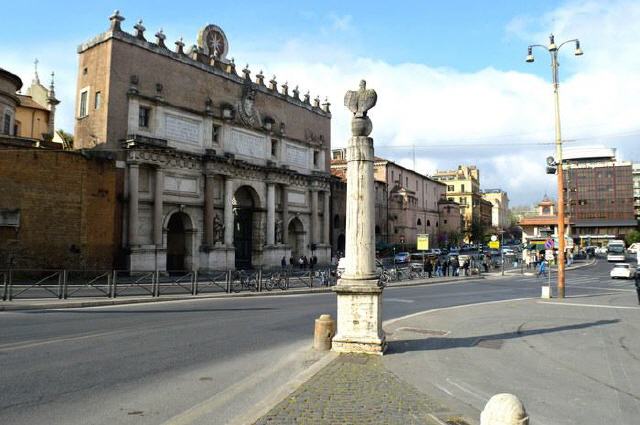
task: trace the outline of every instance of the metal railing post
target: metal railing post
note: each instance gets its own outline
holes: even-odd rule
[[[112,274],[113,274],[112,272],[107,274],[107,297],[110,298],[111,298],[112,290]]]
[[[13,270],[11,269],[9,269],[9,273],[8,280],[9,280],[8,284],[8,288],[7,301],[12,301],[12,294],[13,274]]]
[[[116,298],[117,296],[117,270],[114,270],[113,272],[112,285],[112,298]]]
[[[3,278],[3,294],[2,299],[3,301],[7,301],[8,293],[8,277],[6,273],[4,273],[2,274]]]
[[[227,270],[225,280],[226,278],[226,291],[227,293],[231,293],[231,271],[229,270]]]
[[[192,295],[197,295],[198,291],[198,284],[199,278],[198,273],[199,272],[195,271],[193,279],[192,290]]]
[[[57,273],[58,277],[58,299],[62,299],[63,297],[63,279],[62,272],[60,271]],[[45,284],[46,286],[46,282],[44,282]]]
[[[63,270],[62,272],[63,286],[63,299],[67,299],[68,297],[68,272],[67,270]]]
[[[153,279],[154,295],[152,296],[159,297],[160,295],[160,289],[159,274],[158,270],[155,270],[153,273]]]
[[[257,290],[258,292],[262,292],[262,267],[258,270],[257,285]]]
[[[313,286],[313,277],[314,271],[312,270],[310,271],[309,272],[309,287],[312,288]]]

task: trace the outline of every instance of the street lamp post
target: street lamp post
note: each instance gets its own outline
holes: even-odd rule
[[[557,223],[558,231],[559,251],[558,260],[557,293],[558,298],[564,298],[565,294],[565,240],[564,236],[565,230],[564,195],[564,187],[562,157],[562,146],[560,116],[559,103],[558,52],[561,47],[568,43],[575,43],[575,49],[574,53],[577,57],[583,54],[578,39],[567,40],[559,45],[555,44],[554,34],[551,34],[549,38],[549,45],[532,45],[528,46],[528,54],[525,62],[534,62],[532,51],[534,47],[539,47],[547,50],[551,56],[552,82],[554,91],[555,111],[555,137],[556,155],[555,162],[557,166],[558,206],[558,219]]]

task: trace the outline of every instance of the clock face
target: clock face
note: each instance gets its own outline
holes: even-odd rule
[[[201,29],[198,36],[198,45],[203,49],[205,54],[210,55],[214,55],[218,58],[224,61],[228,52],[229,48],[228,42],[226,36],[221,28],[215,25],[208,25]]]

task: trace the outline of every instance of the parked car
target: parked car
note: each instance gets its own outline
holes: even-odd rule
[[[408,252],[398,252],[394,257],[395,264],[396,263],[405,263],[409,261],[410,253]]]
[[[640,242],[637,242],[632,244],[627,248],[627,252],[631,254],[637,254],[637,253],[640,248]]]
[[[502,254],[506,256],[513,256],[515,255],[514,251],[510,248],[502,248]]]
[[[636,273],[636,269],[627,263],[617,263],[613,268],[610,273],[610,277],[613,279],[617,278],[621,278],[630,279],[635,278]]]
[[[339,279],[344,272],[346,264],[346,259],[347,258],[343,257],[338,260],[338,263],[336,273],[336,274]],[[376,274],[380,274],[384,268],[383,264],[380,260],[376,259],[375,261],[376,265]]]
[[[424,252],[418,253],[413,253],[410,255],[409,262],[409,266],[414,269],[422,269],[424,265],[425,259],[429,257],[429,250]]]

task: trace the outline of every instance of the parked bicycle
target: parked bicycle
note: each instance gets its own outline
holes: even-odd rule
[[[231,287],[232,291],[237,293],[243,290],[243,289],[247,290],[256,291],[258,290],[258,282],[255,275],[250,275],[243,270],[239,270],[234,272],[232,276],[232,283]]]
[[[264,281],[265,290],[270,291],[276,288],[283,290],[287,290],[287,281],[285,273],[275,272],[268,279]]]

